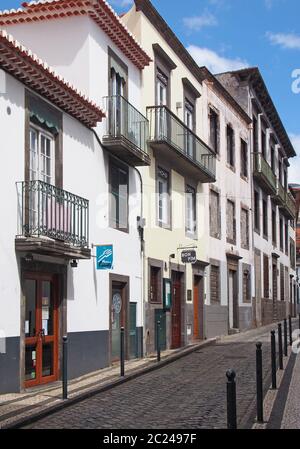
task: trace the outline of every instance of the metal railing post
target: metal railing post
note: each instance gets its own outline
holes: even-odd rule
[[[161,360],[161,356],[160,339],[160,322],[158,319],[156,327],[156,337],[157,355],[157,362],[160,362]]]
[[[123,377],[125,376],[125,331],[124,327],[121,327],[120,334],[120,376]]]
[[[236,374],[234,370],[229,370],[226,372],[227,380],[227,428],[230,429],[237,429],[237,421],[236,400],[236,381],[235,383]]]
[[[284,322],[284,356],[287,357],[288,353],[288,347],[287,330],[287,321],[285,317]]]
[[[289,343],[291,347],[293,343],[292,332],[292,319],[290,314],[289,316]]]
[[[263,383],[262,362],[262,344],[263,343],[259,342],[256,345],[256,378],[257,400],[257,421],[260,423],[264,422],[263,421]]]
[[[62,380],[63,380],[62,384],[63,392],[63,400],[67,400],[68,398],[68,375],[67,371],[68,361],[68,340],[67,336],[63,336],[63,364],[62,362],[63,367]]]
[[[272,378],[272,389],[277,389],[277,385],[276,370],[277,372],[276,365],[276,341],[275,332],[273,329],[271,332],[271,358]]]
[[[278,335],[279,353],[279,369],[282,370],[283,370],[283,356],[282,339],[282,325],[280,322],[278,325]]]

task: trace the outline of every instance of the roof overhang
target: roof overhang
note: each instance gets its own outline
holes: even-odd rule
[[[89,127],[95,127],[98,121],[99,123],[105,115],[101,108],[91,101],[60,76],[55,73],[51,68],[30,51],[15,40],[3,30],[0,30],[0,68],[7,72],[28,87],[48,100],[61,109],[74,117]]]
[[[87,15],[93,19],[130,61],[140,69],[142,69],[150,63],[151,59],[137,41],[108,3],[104,0],[40,0],[42,1],[22,2],[23,8],[9,10],[0,12],[0,26],[5,26],[54,19],[60,19],[75,16],[82,16]]]
[[[255,92],[260,104],[265,112],[267,116],[269,121],[274,129],[277,136],[285,152],[288,157],[292,157],[296,156],[296,153],[275,106],[270,95],[262,76],[258,68],[254,67],[255,68],[248,68],[236,71],[231,73],[238,75],[241,80],[247,80],[251,85]]]

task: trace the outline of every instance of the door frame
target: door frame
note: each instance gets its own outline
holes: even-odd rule
[[[40,282],[46,281],[53,282],[54,290],[54,306],[55,310],[54,315],[54,338],[53,351],[54,355],[53,368],[53,375],[46,377],[44,381],[42,378],[41,371],[38,375],[38,370],[36,371],[37,375],[37,380],[31,381],[30,380],[26,381],[25,378],[25,357],[26,345],[25,328],[24,331],[24,337],[23,352],[24,354],[23,359],[24,363],[23,370],[24,374],[23,383],[24,389],[29,388],[35,386],[47,384],[58,380],[59,376],[59,298],[60,296],[58,275],[53,273],[47,273],[35,271],[25,271],[23,274],[23,281],[32,280]],[[42,312],[37,302],[36,306],[36,310],[38,310],[38,316]],[[42,369],[41,360],[38,363],[40,370]],[[39,297],[39,288],[36,293]],[[24,298],[24,307],[25,305],[25,296]],[[33,341],[36,337],[32,337]],[[24,324],[22,323],[25,327],[25,319]]]
[[[239,260],[243,258],[238,256],[234,256],[227,254],[227,291],[228,313],[228,330],[235,329],[239,329]],[[237,326],[232,328],[230,326],[230,319],[229,315],[230,311],[229,304],[229,272],[231,271],[234,273],[233,282],[233,326]]]
[[[204,327],[204,277],[201,275],[193,273],[193,318],[194,316],[193,325],[193,340],[204,340],[204,334],[205,336]],[[198,338],[195,337],[195,330],[194,326],[195,320],[195,299],[194,292],[195,284],[197,281],[198,293],[198,306],[197,310],[198,316]]]
[[[62,373],[62,336],[67,334],[67,275],[68,269],[64,260],[61,264],[35,260],[31,261],[26,261],[24,257],[21,256],[20,261],[21,296],[20,300],[21,304],[20,311],[20,365],[19,369],[20,379],[20,391],[25,391],[26,387],[25,386],[25,310],[24,277],[24,273],[39,273],[47,275],[56,275],[57,279],[58,293],[57,297],[58,301],[58,377],[60,380]]]
[[[108,355],[109,365],[111,365],[115,360],[112,359],[112,322],[111,318],[112,298],[113,282],[123,284],[122,291],[122,303],[125,303],[125,319],[124,317],[125,324],[124,329],[125,327],[125,360],[128,360],[129,354],[129,327],[130,305],[130,277],[122,275],[114,274],[110,273],[109,276],[109,332],[108,351]]]
[[[170,266],[170,278],[172,281],[172,297],[174,297],[173,284],[173,273],[180,274],[181,276],[181,284],[180,307],[181,311],[180,316],[180,347],[183,347],[186,343],[186,334],[185,311],[185,307],[186,302],[185,298],[186,284],[186,267],[183,265],[171,263]],[[170,348],[174,347],[173,346],[172,329],[172,311],[170,311]],[[171,302],[173,303],[174,298]]]

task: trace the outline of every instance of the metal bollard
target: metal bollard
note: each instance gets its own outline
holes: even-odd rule
[[[68,359],[68,350],[67,346],[68,344],[68,340],[67,336],[63,336],[63,352],[62,357],[63,355],[62,366],[63,370],[62,375],[62,382],[63,396],[63,400],[67,400],[68,398],[68,375],[67,371]]]
[[[287,357],[288,353],[288,345],[287,328],[287,321],[288,320],[284,319],[284,346],[283,344],[284,348],[284,356]]]
[[[123,377],[125,376],[125,331],[124,327],[121,327],[120,334],[120,376]]]
[[[300,328],[300,312],[299,314],[299,330]]]
[[[280,322],[278,325],[278,335],[279,353],[279,369],[282,370],[283,370],[283,356],[282,339],[282,325]]]
[[[226,372],[227,380],[227,428],[230,429],[237,429],[237,421],[236,400],[236,384],[235,380],[236,374],[234,370],[229,370]]]
[[[157,354],[157,362],[160,362],[161,360],[161,356],[160,339],[160,321],[157,321],[156,330],[156,336]]]
[[[289,316],[289,343],[291,347],[293,343],[292,332],[292,319],[290,314]]]
[[[276,367],[276,341],[275,332],[273,329],[271,332],[271,359],[272,377],[272,389],[277,389]]]
[[[262,344],[263,343],[259,342],[256,345],[256,376],[257,398],[257,420],[259,423],[263,423],[263,383],[262,362]]]

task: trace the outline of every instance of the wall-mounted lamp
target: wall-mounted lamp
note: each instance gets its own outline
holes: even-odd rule
[[[73,268],[77,268],[78,267],[78,263],[77,260],[74,259],[70,264],[71,267]]]

